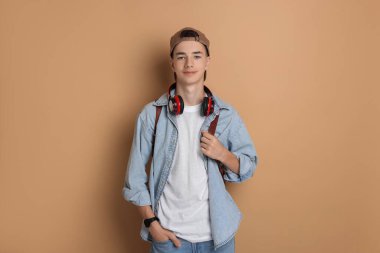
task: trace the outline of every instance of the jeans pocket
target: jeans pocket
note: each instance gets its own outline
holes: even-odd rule
[[[169,242],[172,242],[170,241],[172,240],[168,239],[164,241],[158,241],[154,239],[152,239],[153,244],[154,243],[161,244],[165,244]]]

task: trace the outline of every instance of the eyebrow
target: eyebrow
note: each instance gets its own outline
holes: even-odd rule
[[[181,54],[186,55],[186,53],[184,52],[178,52],[174,55],[181,55],[179,54],[183,55]],[[193,54],[202,54],[204,53],[200,51],[197,51],[193,52]]]

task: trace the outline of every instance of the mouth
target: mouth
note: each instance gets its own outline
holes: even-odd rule
[[[192,72],[188,71],[184,71],[186,72],[182,72],[186,75],[192,75],[196,73],[198,71],[190,71]]]

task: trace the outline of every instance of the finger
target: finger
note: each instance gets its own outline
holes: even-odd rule
[[[201,145],[200,143],[201,147],[207,150],[208,146],[207,144],[201,143]]]
[[[170,234],[170,238],[173,242],[178,249],[181,245],[181,241],[174,235],[176,234],[172,234],[171,236]]]
[[[203,136],[209,139],[213,137],[214,136],[209,133],[210,132],[205,131],[202,131],[202,136]]]
[[[202,138],[201,136],[201,142],[205,143],[209,143],[211,140],[203,136]]]

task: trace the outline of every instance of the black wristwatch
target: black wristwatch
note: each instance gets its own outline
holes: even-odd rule
[[[148,228],[152,222],[156,220],[159,221],[158,217],[154,216],[155,217],[149,218],[144,220],[144,224],[146,228],[147,227]]]

